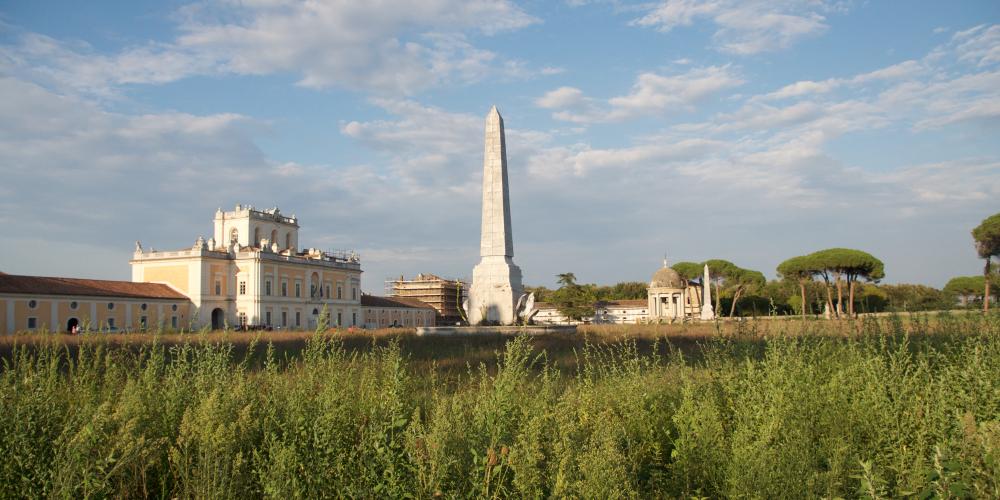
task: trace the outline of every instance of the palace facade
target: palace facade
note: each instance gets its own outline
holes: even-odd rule
[[[23,276],[0,273],[0,310],[4,315],[0,325],[0,334],[40,330],[70,332],[81,330],[122,331],[129,330],[137,331],[162,326],[169,329],[186,328],[192,318],[193,306],[185,295],[163,284],[69,278]]]
[[[202,317],[195,323],[217,329],[229,325],[264,326],[299,329],[315,327],[324,306],[328,308],[331,326],[360,326],[362,322],[360,278],[362,271],[358,254],[351,252],[329,252],[313,248],[299,249],[299,226],[297,217],[283,215],[278,208],[259,210],[251,206],[237,205],[234,211],[218,210],[215,215],[213,236],[207,241],[200,237],[191,248],[168,251],[144,250],[138,242],[131,262],[133,282],[164,283],[186,295]]]
[[[86,280],[73,278],[18,276],[0,273],[0,310],[6,315],[0,323],[0,334],[37,330],[64,332],[83,331],[143,331],[155,328],[167,330],[236,327],[266,327],[286,329],[314,329],[325,307],[330,327],[434,326],[435,308],[414,300],[391,300],[361,295],[361,260],[356,252],[299,248],[299,224],[296,215],[286,216],[277,208],[262,210],[238,204],[233,211],[216,211],[211,238],[198,237],[192,247],[175,250],[144,249],[138,241],[130,263],[133,281]]]

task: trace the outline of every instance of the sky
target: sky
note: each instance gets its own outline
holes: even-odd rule
[[[554,286],[557,273],[573,272],[581,283],[647,281],[666,256],[671,262],[721,258],[774,277],[776,265],[787,258],[829,247],[860,248],[885,261],[887,283],[917,283],[940,287],[953,276],[981,273],[969,231],[1000,208],[1000,1],[664,0],[645,2],[566,0],[177,1],[0,1],[0,272],[127,280],[135,241],[163,250],[190,247],[199,235],[211,236],[213,212],[240,204],[279,208],[300,218],[300,246],[361,253],[364,290],[382,294],[385,279],[424,272],[467,279],[478,260],[484,121],[490,106],[497,105],[505,120],[515,257],[528,285]]]

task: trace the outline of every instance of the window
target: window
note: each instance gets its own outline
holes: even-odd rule
[[[356,325],[357,323],[357,315],[356,313],[352,313],[352,325]]]
[[[115,318],[108,318],[107,322],[109,330],[117,328],[116,327],[115,322]]]
[[[302,314],[298,311],[296,311],[295,314],[295,325],[296,327],[300,327],[301,325],[301,320],[300,315]]]
[[[297,282],[295,284],[295,297],[301,297],[301,283]]]
[[[338,284],[337,289],[337,299],[343,299],[343,295],[342,286]]]
[[[282,310],[281,315],[281,326],[286,327],[288,326],[287,316],[287,312]]]
[[[178,309],[178,308],[177,304],[173,304],[171,307],[172,311],[177,311]]]
[[[31,330],[36,329],[37,329],[37,318],[35,317],[28,317],[27,320],[27,328]]]
[[[142,311],[146,311],[148,307],[149,306],[145,303],[142,303],[140,307],[140,308]]]
[[[31,309],[35,309],[37,306],[37,301],[35,300],[30,300],[28,303],[28,307]]]
[[[140,328],[144,330],[147,328],[147,316],[141,316],[140,321]]]
[[[267,326],[271,326],[271,311],[267,311],[265,314],[265,323]]]
[[[215,284],[215,295],[221,295],[222,291],[221,290],[221,281],[216,279]]]
[[[254,245],[260,247],[260,229],[259,227],[254,229]]]
[[[357,288],[353,287],[352,288],[352,300],[357,300]]]
[[[326,291],[326,296],[329,297],[330,297],[330,285],[326,285],[325,287]]]
[[[72,301],[70,304],[70,308],[75,311],[78,307],[78,303],[76,301]]]
[[[177,316],[172,316],[171,321],[171,328],[176,329],[178,328],[178,320]]]
[[[285,236],[285,247],[286,249],[290,249],[292,247],[291,242],[291,235],[292,234],[288,233]]]
[[[314,308],[312,312],[313,315],[317,315],[319,314],[319,310],[316,308]]]
[[[113,302],[109,302],[107,305],[107,309],[110,310],[114,310],[114,308],[115,306]]]
[[[244,281],[240,281],[239,284],[239,291],[240,295],[245,295],[246,293],[246,282]]]
[[[342,324],[342,314],[343,313],[339,312],[337,314],[337,326],[343,325]]]
[[[245,326],[247,325],[247,316],[245,312],[239,312],[238,315],[238,321],[240,325]]]
[[[266,296],[270,296],[272,292],[271,293],[272,287],[271,280],[269,279],[265,281],[265,294]]]
[[[283,297],[287,297],[288,287],[287,281],[282,281],[281,292],[281,296]]]

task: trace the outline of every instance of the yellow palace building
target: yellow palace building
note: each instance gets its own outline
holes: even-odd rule
[[[361,325],[360,259],[354,252],[327,252],[312,248],[299,250],[298,218],[282,214],[278,208],[259,210],[251,206],[237,205],[234,211],[218,210],[215,215],[213,236],[206,241],[200,237],[191,248],[169,251],[144,250],[138,242],[131,263],[133,282],[150,282],[167,284],[188,297],[199,315],[196,323],[217,329],[227,325],[259,325],[283,328],[310,328],[315,326],[324,305],[328,307],[331,326]]]
[[[158,328],[187,329],[256,326],[292,329],[314,329],[324,307],[328,309],[330,326],[386,327],[394,324],[419,326],[435,324],[435,310],[426,304],[363,298],[360,285],[361,261],[355,252],[331,252],[313,248],[299,249],[299,219],[282,214],[278,208],[262,210],[238,204],[233,211],[216,211],[212,236],[207,240],[200,236],[190,248],[163,251],[144,249],[138,241],[131,261],[132,282],[11,275],[0,273],[0,328],[0,334],[43,329],[65,332],[76,329],[115,331]]]
[[[162,326],[169,329],[186,328],[192,315],[192,304],[185,295],[163,284],[52,277],[23,276],[0,273],[0,334],[39,330],[71,332],[77,329],[110,331],[137,330]]]

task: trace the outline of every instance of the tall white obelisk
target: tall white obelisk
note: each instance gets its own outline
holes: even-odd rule
[[[714,320],[715,318],[711,295],[711,284],[708,265],[705,263],[704,270],[704,275],[702,280],[703,292],[703,296],[700,319],[705,321]]]
[[[506,325],[513,324],[516,319],[515,305],[522,292],[522,278],[520,269],[513,263],[513,249],[505,141],[503,119],[494,105],[486,116],[483,180],[482,224],[480,262],[473,270],[472,283],[469,293],[467,312],[469,323],[475,325],[488,321]]]

